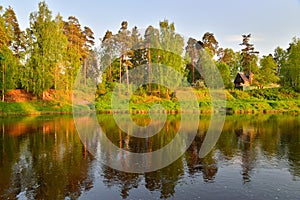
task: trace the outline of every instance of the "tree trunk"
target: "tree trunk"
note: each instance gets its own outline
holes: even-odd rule
[[[87,70],[86,57],[84,60],[83,66],[84,64],[84,86],[86,86],[87,82],[87,77],[86,79],[87,75]]]
[[[151,77],[151,55],[150,48],[150,44],[149,42],[147,55],[148,59],[148,92],[151,92],[151,80],[152,82]]]
[[[121,85],[122,79],[122,57],[123,57],[121,54],[120,59],[119,66],[120,70],[119,75],[119,82]]]
[[[44,92],[45,88],[45,77],[44,70],[45,72],[44,65],[42,65],[42,100],[44,100],[45,94]]]
[[[129,95],[129,77],[128,66],[127,59],[127,55],[125,52],[125,60],[126,58],[125,63],[126,77],[127,92]]]
[[[58,68],[56,63],[55,67],[55,71],[54,80],[54,88],[56,91],[57,87],[57,73],[58,75],[57,68]]]
[[[3,67],[2,80],[3,84],[2,91],[2,102],[4,102],[5,98],[5,94],[4,96],[5,92],[5,64],[4,62]]]
[[[195,70],[194,63],[194,58],[193,57],[194,57],[192,53],[192,62],[191,61],[192,65],[192,84],[194,84],[195,78],[194,79],[195,72],[194,68]]]
[[[111,58],[111,54],[109,57],[109,70],[110,78],[110,82],[112,82],[112,67]]]
[[[128,70],[128,66],[126,63],[126,77],[127,91],[128,95],[129,93],[129,75]]]

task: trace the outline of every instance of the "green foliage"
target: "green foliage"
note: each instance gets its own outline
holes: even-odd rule
[[[0,82],[0,87],[2,95],[4,94],[4,95],[10,90],[15,88],[16,87],[17,77],[17,67],[16,60],[12,52],[8,47],[4,46],[0,50],[0,54],[3,58],[4,59],[0,60],[0,75],[1,73]]]
[[[18,22],[16,15],[13,9],[9,6],[10,7],[6,8],[4,13],[3,16],[6,26],[6,30],[8,38],[8,45],[9,47],[12,51],[17,60],[23,59],[24,58],[25,44],[25,36],[24,31],[21,31]]]
[[[83,66],[84,75],[84,84],[87,84],[88,75],[98,74],[96,70],[91,68],[95,65],[95,57],[89,57],[93,43],[93,33],[90,28],[86,27],[82,30],[78,20],[74,17],[69,17],[69,22],[64,22],[61,16],[57,15],[53,20],[51,12],[45,2],[40,2],[37,11],[30,14],[30,26],[26,31],[28,48],[26,50],[27,58],[25,65],[20,67],[21,69],[20,82],[22,87],[40,97],[44,99],[44,92],[51,88],[69,91],[72,90],[74,81],[80,68]]]
[[[44,91],[51,88],[53,85],[53,80],[54,78],[53,73],[55,70],[55,65],[52,60],[56,59],[54,56],[57,48],[55,45],[57,41],[57,38],[53,37],[52,32],[53,34],[54,23],[52,20],[51,12],[48,7],[43,1],[39,5],[39,11],[31,13],[30,18],[30,33],[29,35],[30,47],[28,51],[30,58],[27,64],[26,70],[29,72],[25,74],[30,76],[26,77],[25,80],[32,79],[28,84],[24,84],[26,89],[41,97],[44,97]]]
[[[247,91],[233,90],[229,91],[229,94],[227,94],[227,107],[233,109],[233,111],[240,111],[244,112],[246,111],[257,112],[274,111],[272,110],[283,112],[288,112],[292,110],[297,111],[300,107],[298,106],[300,102],[299,100],[299,93],[297,93],[293,90],[284,88],[273,88],[269,89],[265,89],[261,90],[261,89]]]
[[[210,52],[212,54],[212,58],[217,52],[218,48],[218,42],[215,37],[213,33],[207,32],[203,35],[202,39],[203,45],[204,48],[208,48]]]
[[[4,20],[0,14],[0,48],[1,50],[3,46],[7,45],[8,39],[7,33],[6,33]]]
[[[262,90],[251,90],[247,92],[247,93],[256,98],[266,100],[273,100],[273,101],[277,100],[281,100],[281,95],[280,97],[278,89],[266,89]]]
[[[280,79],[277,74],[277,64],[274,59],[271,55],[267,56],[264,56],[260,61],[261,68],[254,74],[254,84],[258,86],[260,88],[262,88],[267,85],[272,83],[276,83],[279,82]]]
[[[0,15],[0,72],[1,76],[0,81],[0,86],[2,98],[2,101],[6,100],[5,99],[5,94],[9,91],[7,90],[13,89],[16,87],[17,77],[17,72],[18,72],[16,67],[17,65],[17,61],[13,54],[13,53],[9,47],[10,43],[11,43],[10,38],[11,40],[6,24],[5,17]]]
[[[230,69],[230,76],[231,80],[233,80],[239,71],[239,67],[241,66],[241,56],[239,52],[235,52],[231,49],[225,48],[227,49],[222,49],[221,47],[218,51],[218,58],[219,56],[218,62],[220,63],[224,63],[228,65]]]
[[[26,115],[33,114],[37,115],[50,114],[58,114],[65,113],[63,114],[72,113],[72,108],[73,110],[72,104],[59,102],[55,101],[51,102],[41,101],[38,101],[34,102],[0,102],[0,116],[13,115]],[[76,110],[77,105],[74,109]]]
[[[208,32],[204,34],[200,41],[190,37],[185,45],[183,37],[175,32],[175,25],[167,20],[160,21],[158,29],[150,25],[142,37],[136,26],[129,30],[128,22],[123,21],[117,34],[108,30],[101,41],[101,49],[93,49],[94,41],[93,31],[88,27],[81,25],[75,16],[70,16],[65,22],[60,15],[53,17],[51,11],[45,2],[39,2],[37,11],[30,14],[30,25],[25,32],[20,29],[16,16],[12,8],[8,7],[0,16],[0,50],[1,56],[0,67],[0,91],[5,95],[10,89],[24,88],[40,97],[49,89],[71,92],[74,86],[74,81],[79,71],[83,73],[79,76],[82,80],[80,87],[81,91],[85,90],[86,86],[98,82],[96,106],[97,110],[109,110],[113,89],[118,86],[125,94],[131,88],[139,87],[135,92],[130,101],[131,110],[146,110],[156,103],[163,105],[167,110],[179,110],[180,107],[170,89],[163,86],[171,83],[176,87],[185,79],[195,88],[195,92],[202,110],[210,110],[211,106],[208,88],[221,88],[220,79],[222,79],[226,88],[231,89],[233,85],[233,79],[239,71],[253,72],[256,86],[263,88],[272,83],[280,82],[283,88],[245,91],[229,90],[227,94],[228,105],[235,110],[252,109],[256,110],[269,109],[298,109],[300,85],[300,44],[299,39],[294,38],[288,49],[277,48],[273,56],[265,56],[260,61],[260,69],[258,65],[258,53],[250,42],[251,35],[243,35],[242,50],[237,52],[227,48],[219,48],[219,44],[213,33]],[[138,86],[133,84],[141,80],[148,80],[148,85]],[[178,72],[181,76],[175,76],[172,70],[164,70],[163,66],[167,66]],[[69,105],[64,105],[56,109],[68,111]],[[128,72],[138,67],[142,68],[134,74]],[[39,103],[37,107],[33,106],[32,111],[44,106]],[[218,70],[222,78],[216,76]],[[45,106],[56,107],[46,103]],[[153,80],[161,84],[153,84]],[[216,65],[216,69],[211,68]],[[11,110],[16,111],[16,107]],[[42,108],[37,109],[42,112]],[[218,60],[214,60],[217,56]]]
[[[299,57],[300,53],[300,39],[298,39],[294,38],[292,44],[291,42],[290,46],[288,50],[289,54],[288,60],[287,58],[286,73],[287,77],[286,78],[289,84],[293,87],[298,91],[300,91],[300,61]]]
[[[269,88],[271,89],[257,90],[252,90],[245,92],[252,96],[259,99],[268,100],[272,100],[274,101],[279,100],[277,101],[284,100],[291,100],[299,98],[299,94],[295,92],[295,91],[288,88]]]
[[[287,51],[279,47],[277,47],[274,52],[274,58],[277,64],[277,71],[278,75],[280,78],[280,84],[283,86],[288,85],[286,84],[287,80],[287,71],[285,69],[287,61],[288,55]]]
[[[222,77],[224,85],[227,88],[233,88],[233,82],[231,81],[230,72],[230,68],[227,64],[222,62],[221,63],[217,62],[219,63],[216,63],[216,65]]]

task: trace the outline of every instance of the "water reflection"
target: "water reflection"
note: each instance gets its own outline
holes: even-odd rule
[[[1,124],[2,126],[2,133],[0,141],[0,198],[7,199],[15,199],[16,197],[22,199],[62,199],[67,196],[74,198],[79,197],[82,189],[88,190],[92,185],[92,181],[89,177],[88,171],[92,158],[86,150],[77,136],[75,131],[74,124],[70,117],[59,117],[53,118],[39,117],[37,118],[15,118],[11,120],[3,120]]]
[[[14,118],[0,120],[1,131],[0,144],[0,199],[63,199],[67,197],[71,199],[81,198],[85,199],[89,198],[99,199],[99,193],[105,197],[119,196],[119,198],[147,198],[151,199],[158,198],[166,199],[172,197],[176,199],[189,198],[216,198],[220,195],[227,197],[241,197],[248,199],[263,196],[267,198],[278,197],[296,199],[300,194],[296,188],[300,188],[300,117],[284,115],[266,115],[258,116],[250,115],[228,116],[225,123],[223,131],[218,142],[211,152],[204,158],[200,159],[198,154],[210,123],[209,115],[201,116],[197,136],[183,156],[167,167],[157,171],[139,174],[121,172],[101,164],[97,159],[109,159],[116,156],[109,150],[109,146],[101,144],[101,134],[105,134],[118,147],[134,152],[151,152],[162,147],[170,142],[175,135],[180,125],[180,116],[170,116],[162,131],[157,135],[146,139],[133,137],[118,129],[110,115],[100,115],[98,119],[103,131],[100,135],[94,133],[91,126],[90,134],[85,137],[93,137],[93,141],[81,138],[77,134],[72,116]],[[94,147],[96,151],[105,151],[105,155],[95,159],[85,147],[89,145]],[[148,122],[147,116],[136,116],[132,119],[142,125]],[[89,123],[89,118],[85,116],[80,119],[85,123]],[[252,196],[247,196],[250,187],[253,192]],[[117,156],[127,156],[121,154]]]

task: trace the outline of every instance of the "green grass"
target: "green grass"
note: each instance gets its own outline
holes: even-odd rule
[[[278,89],[253,90],[249,91],[231,90],[226,90],[226,109],[230,111],[230,113],[257,113],[280,112],[285,112],[300,113],[300,94],[290,89],[282,88]],[[72,108],[72,104],[65,101],[43,101],[21,102],[0,102],[0,116],[15,115],[33,115],[56,114],[63,114],[72,113],[73,109],[76,112],[82,112],[91,111],[94,105],[99,113],[108,113],[112,112],[111,103],[112,93],[109,92],[100,96],[96,99],[95,104],[85,105],[78,105],[74,108]],[[153,105],[160,104],[164,109],[173,113],[181,110],[181,107],[176,97],[166,98],[161,98],[156,96],[138,95],[131,95],[129,106],[130,108],[129,112],[136,113],[147,113]],[[212,108],[209,91],[204,89],[194,91],[198,101],[199,109],[204,112],[210,112]],[[183,103],[189,104],[190,102],[187,101]],[[218,102],[215,103],[220,107]]]
[[[45,102],[41,101],[35,101],[31,102],[0,102],[0,116],[15,115],[35,115],[56,114],[65,114],[72,113],[72,104],[68,103],[64,103],[53,101],[48,102],[50,101]],[[79,111],[83,111],[82,107]],[[84,110],[88,111],[88,107]]]
[[[293,91],[294,90],[283,88],[271,88],[273,89],[255,90],[246,91],[234,90],[226,90],[226,108],[234,113],[257,113],[280,112],[295,112],[300,113],[300,94]],[[180,110],[180,105],[176,98],[170,99],[165,99],[157,97],[146,96],[132,95],[130,101],[130,111],[144,111],[148,112],[151,107],[156,104],[159,104],[163,106],[165,110],[170,111],[176,111]],[[197,98],[200,110],[205,111],[210,111],[212,107],[209,91],[205,89],[195,90],[195,94]],[[102,112],[111,110],[111,93],[107,93],[97,98],[95,105],[97,111]]]

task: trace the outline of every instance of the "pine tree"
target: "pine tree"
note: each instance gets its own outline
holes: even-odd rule
[[[239,45],[244,46],[246,46],[241,50],[241,54],[242,60],[241,59],[242,70],[243,70],[245,74],[249,74],[253,72],[255,73],[258,69],[258,67],[256,63],[258,58],[257,59],[257,55],[260,53],[257,51],[255,51],[254,46],[254,45],[249,43],[251,36],[251,34],[247,34],[249,35],[242,35],[243,39],[242,43]]]
[[[84,38],[83,53],[82,57],[83,59],[83,69],[84,83],[85,87],[87,83],[87,75],[88,67],[87,60],[92,51],[92,48],[95,42],[94,41],[94,34],[92,30],[89,27],[85,26],[84,29],[83,34]]]
[[[145,32],[145,40],[144,40],[146,51],[147,64],[148,88],[148,92],[151,92],[152,88],[151,89],[152,75],[152,67],[151,48],[153,48],[154,49],[155,43],[157,35],[154,33],[156,33],[154,28],[152,26],[148,26],[148,27]]]
[[[5,21],[7,31],[9,40],[9,46],[12,50],[17,59],[23,58],[24,53],[25,49],[25,39],[24,32],[20,29],[18,21],[15,13],[13,9],[9,6],[5,11],[5,12],[3,15],[3,17]]]
[[[196,47],[197,43],[197,40],[193,38],[189,38],[187,43],[186,50],[186,58],[189,62],[186,67],[186,68],[188,71],[188,78],[187,76],[188,81],[192,84],[194,84],[196,79],[201,78],[198,76],[199,77],[194,77],[196,76],[194,75],[198,73],[195,73],[195,67],[196,63],[199,58],[199,56],[198,51]]]
[[[212,55],[213,56],[217,53],[219,46],[218,47],[218,42],[215,37],[213,33],[207,32],[203,35],[202,40],[203,46],[204,48],[208,48],[210,51],[210,52]]]
[[[120,54],[120,58],[119,62],[120,66],[120,84],[122,81],[122,72],[123,64],[125,68],[126,80],[127,89],[129,90],[129,67],[132,66],[132,62],[131,64],[129,57],[130,58],[131,51],[130,51],[132,43],[131,44],[130,32],[128,29],[128,23],[127,21],[123,21],[121,24],[121,27],[116,37],[118,42]]]
[[[114,37],[111,31],[107,30],[109,31],[106,31],[105,35],[102,40],[101,49],[101,56],[100,54],[101,65],[103,68],[103,70],[101,67],[102,74],[105,73],[104,69],[105,68],[106,70],[107,66],[109,66],[108,70],[109,70],[107,77],[109,82],[113,82],[113,73],[112,64],[112,60],[114,57],[114,51],[115,45]]]
[[[85,53],[84,49],[85,41],[85,37],[82,30],[81,31],[81,26],[78,19],[74,16],[70,16],[64,26],[64,34],[66,35],[68,39],[67,54],[67,63],[65,67],[66,78],[67,80],[66,86],[66,90],[72,90],[73,86],[73,83],[76,77],[76,76],[82,65],[86,51]]]
[[[3,17],[0,15],[0,48],[1,50],[3,46],[6,46],[9,40],[9,39],[6,32],[5,27],[5,25]]]

